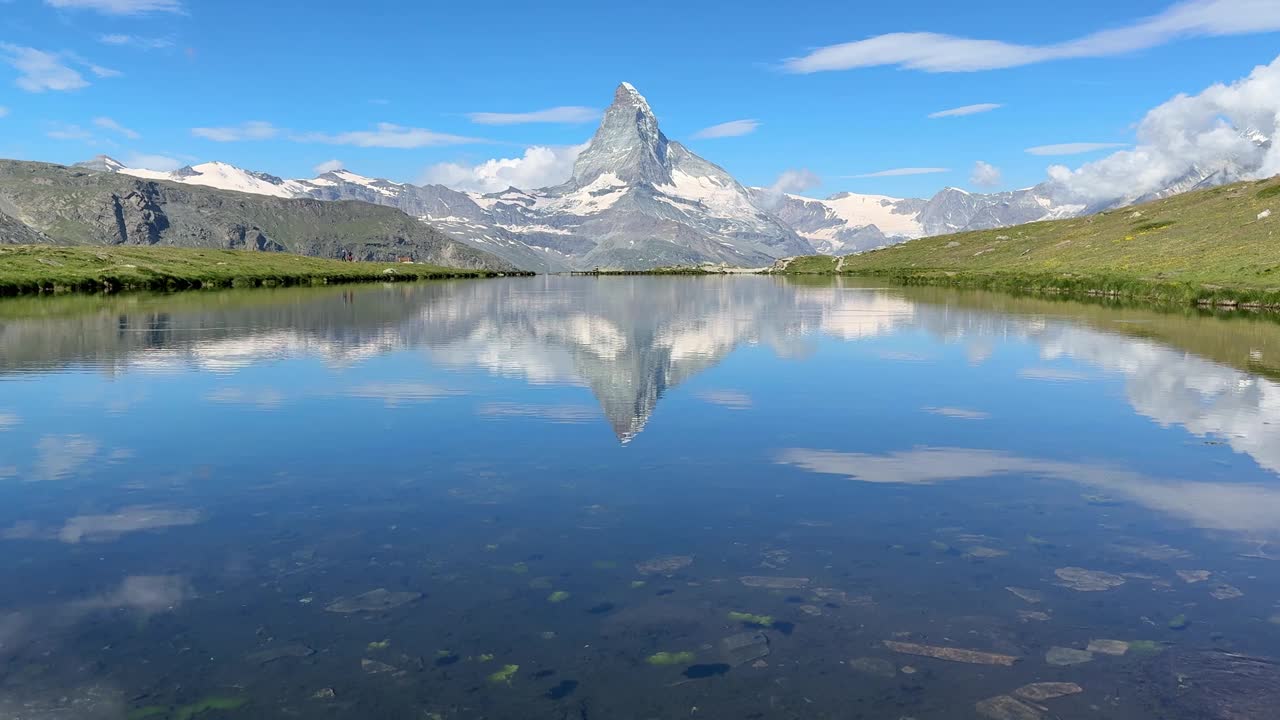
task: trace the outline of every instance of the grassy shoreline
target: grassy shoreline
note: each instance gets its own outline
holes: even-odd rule
[[[156,247],[113,246],[14,246],[0,246],[0,296],[78,292],[109,293],[142,290],[183,290],[240,287],[262,287],[404,281],[452,278],[480,278],[529,273],[463,269],[413,263],[346,262],[284,253]]]
[[[1059,274],[1000,271],[985,272],[888,268],[834,272],[813,270],[785,271],[783,275],[854,276],[882,279],[909,286],[928,286],[997,291],[1013,295],[1046,296],[1068,299],[1115,299],[1155,305],[1193,306],[1280,312],[1280,289],[1151,280],[1135,276],[1071,273]]]
[[[853,275],[884,278],[910,285],[933,285],[1078,298],[1117,298],[1153,303],[1280,311],[1280,177],[1186,193],[1149,203],[1075,218],[913,240],[905,243],[846,257],[810,256],[781,260],[772,272],[791,275]]]

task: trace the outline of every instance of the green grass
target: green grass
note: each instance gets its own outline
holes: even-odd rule
[[[789,274],[845,274],[889,277],[909,284],[934,284],[1033,293],[1130,298],[1163,303],[1236,305],[1280,309],[1280,178],[1187,193],[1151,203],[1068,220],[1033,223],[1014,227],[927,238],[846,258],[808,257],[792,259],[782,272]],[[1258,214],[1272,209],[1274,216],[1258,219]]]
[[[236,287],[262,287],[495,276],[500,273],[411,263],[346,262],[284,253],[159,247],[92,246],[0,246],[0,295],[72,292],[114,292],[128,290],[169,290]]]

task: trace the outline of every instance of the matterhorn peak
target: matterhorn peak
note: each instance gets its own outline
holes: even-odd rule
[[[671,183],[670,168],[667,159],[668,141],[659,128],[658,122],[645,98],[629,83],[623,82],[616,89],[613,102],[606,110],[600,125],[588,146],[577,158],[570,185],[580,187],[588,185],[605,173],[611,173],[618,179],[629,184],[647,183],[654,185]]]
[[[633,85],[623,80],[615,91],[614,100],[615,105],[621,104],[630,105],[639,108],[645,113],[652,114],[652,111],[646,99],[638,91]]]

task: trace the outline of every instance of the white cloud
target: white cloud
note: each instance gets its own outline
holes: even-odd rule
[[[421,182],[442,184],[456,189],[483,192],[497,192],[512,186],[524,188],[540,188],[562,183],[571,176],[574,163],[578,156],[586,147],[585,143],[581,145],[552,147],[536,146],[526,149],[522,157],[512,158],[490,159],[477,165],[467,165],[456,163],[440,163],[426,168]]]
[[[0,50],[4,55],[4,61],[19,71],[20,75],[16,81],[18,87],[29,92],[66,91],[87,87],[89,84],[79,72],[67,64],[62,55],[0,42]]]
[[[123,76],[121,72],[110,68],[90,63],[85,66],[96,76],[100,78],[113,78]]]
[[[927,116],[932,119],[963,116],[988,112],[1001,108],[1004,105],[995,103],[984,103],[963,106],[935,112]]]
[[[94,119],[94,124],[99,127],[122,135],[130,139],[138,139],[142,136],[137,132],[121,125],[112,118],[103,116]]]
[[[522,113],[505,113],[483,112],[469,113],[467,117],[474,123],[489,125],[504,125],[534,123],[566,123],[571,124],[593,122],[600,117],[600,111],[594,108],[575,106],[561,106],[537,111]]]
[[[407,149],[488,142],[481,139],[435,132],[427,129],[406,127],[388,123],[379,123],[371,131],[352,131],[333,134],[316,132],[302,133],[290,137],[299,142],[384,148]]]
[[[705,128],[694,133],[692,137],[700,139],[708,139],[743,136],[754,132],[761,124],[755,119],[741,119],[718,124]]]
[[[144,614],[154,614],[173,610],[195,595],[188,580],[180,576],[128,576],[117,589],[72,604],[73,608],[78,610],[111,609],[124,609],[140,611]]]
[[[766,188],[763,203],[766,209],[773,209],[778,206],[784,194],[798,194],[820,185],[822,181],[820,177],[808,169],[785,169],[770,186]]]
[[[181,12],[182,6],[179,0],[44,0],[47,5],[57,8],[81,9],[92,10],[106,14],[121,15],[132,15],[156,12]]]
[[[1124,147],[1125,143],[1077,142],[1073,143],[1052,144],[1027,148],[1025,152],[1033,155],[1046,156],[1055,156],[1081,154],[1120,147]]]
[[[1262,178],[1280,174],[1280,120],[1280,57],[1268,65],[1256,67],[1247,77],[1230,84],[1216,84],[1195,95],[1179,95],[1149,111],[1137,127],[1137,145],[1133,149],[1117,152],[1073,171],[1060,165],[1049,168],[1050,177],[1084,202],[1133,200],[1164,188],[1193,172],[1221,172],[1223,181]]]
[[[895,66],[929,72],[965,72],[1009,68],[1060,59],[1108,57],[1162,45],[1181,38],[1236,35],[1280,31],[1280,4],[1270,0],[1188,0],[1171,6],[1163,12],[1122,27],[1097,32],[1066,42],[1047,45],[1026,45],[995,40],[974,39],[927,32],[901,32],[876,36],[863,40],[818,48],[806,56],[784,60],[784,69],[797,74],[882,66]]]
[[[238,126],[224,127],[198,127],[191,130],[192,135],[217,142],[230,142],[273,139],[280,134],[280,130],[270,123],[263,121],[249,121]]]
[[[332,159],[327,161],[320,163],[313,167],[313,171],[316,175],[320,175],[342,169],[346,166],[341,160],[336,159]]]
[[[93,134],[78,125],[70,124],[55,124],[52,128],[46,132],[46,136],[52,139],[71,141],[89,141],[93,139]]]
[[[99,450],[99,444],[94,439],[79,435],[47,435],[36,444],[37,458],[34,475],[38,480],[58,480],[63,479],[74,473],[94,458]]]
[[[124,34],[104,34],[99,37],[99,41],[105,44],[123,46],[128,46],[146,50],[173,47],[173,41],[165,38],[153,38]]]
[[[187,164],[179,159],[157,154],[131,154],[124,159],[124,164],[130,168],[169,172],[180,168]]]
[[[1000,169],[984,161],[979,160],[975,164],[970,177],[970,184],[981,187],[993,187],[997,186],[1001,183],[1002,175]]]
[[[884,170],[860,175],[847,176],[854,178],[870,178],[907,176],[942,173],[949,172],[951,168],[929,167],[907,167]]]

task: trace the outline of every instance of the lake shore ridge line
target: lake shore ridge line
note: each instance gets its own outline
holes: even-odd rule
[[[284,253],[241,250],[220,250],[161,247],[0,245],[0,296],[78,292],[113,292],[143,290],[177,290],[408,281],[459,278],[488,278],[512,275],[533,275],[529,272],[464,269],[417,263],[377,262],[350,262]]]
[[[1280,177],[1194,191],[1147,203],[1075,218],[925,238],[850,256],[804,256],[780,260],[770,272],[789,275],[855,275],[884,278],[911,285],[950,285],[958,287],[1074,297],[1111,297],[1157,303],[1280,310],[1280,214],[1273,218],[1272,209],[1280,209]]]

